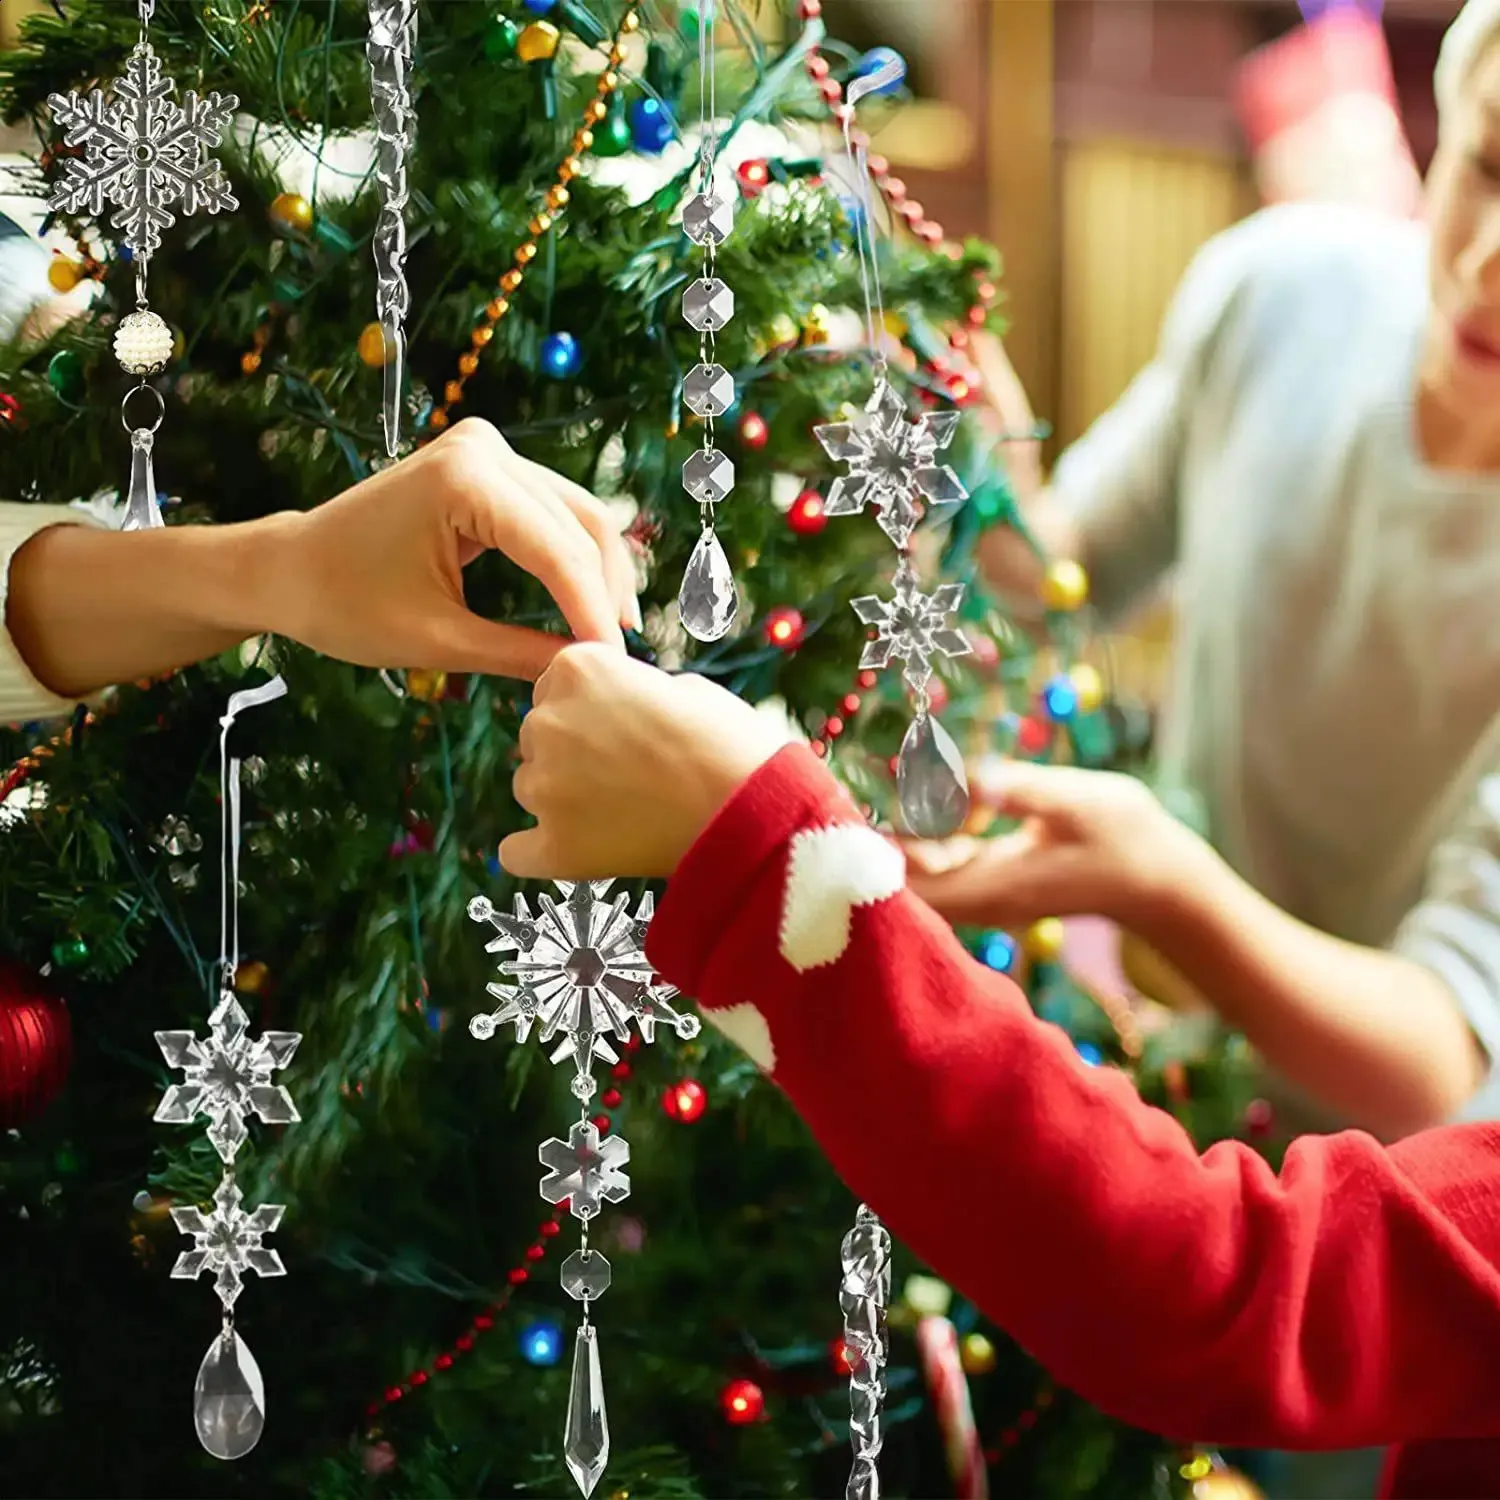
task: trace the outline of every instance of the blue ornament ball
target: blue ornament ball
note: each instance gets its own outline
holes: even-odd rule
[[[900,71],[889,81],[872,91],[879,96],[898,92],[903,85],[906,77],[907,67],[904,57],[893,48],[881,46],[869,50],[858,59],[853,70],[855,77],[863,77],[881,70],[889,64],[895,65]]]
[[[524,8],[533,15],[544,16],[551,12],[556,6],[558,0],[523,0]]]
[[[555,379],[563,379],[576,373],[581,364],[582,352],[577,340],[571,333],[563,331],[550,334],[543,339],[541,346],[541,362],[543,373]]]
[[[555,1366],[560,1361],[563,1345],[563,1332],[559,1323],[549,1318],[529,1324],[522,1332],[520,1338],[520,1347],[523,1358],[531,1365],[541,1367]]]
[[[1079,708],[1079,696],[1077,688],[1070,676],[1066,674],[1059,674],[1048,681],[1042,692],[1042,703],[1047,716],[1056,723],[1064,723],[1075,717]]]
[[[661,102],[654,98],[642,97],[631,103],[627,115],[633,141],[637,150],[647,154],[660,154],[674,137],[675,126],[670,113]]]
[[[987,966],[1001,973],[1011,973],[1018,953],[1018,944],[1008,933],[996,931],[985,935],[978,945],[977,956]]]
[[[1099,1048],[1091,1043],[1084,1041],[1076,1044],[1076,1050],[1081,1060],[1090,1067],[1097,1067],[1103,1063],[1103,1055]]]

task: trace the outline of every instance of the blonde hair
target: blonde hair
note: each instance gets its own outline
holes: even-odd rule
[[[1462,89],[1488,45],[1500,35],[1500,0],[1468,0],[1444,35],[1434,75],[1434,87],[1440,123],[1453,117]]]

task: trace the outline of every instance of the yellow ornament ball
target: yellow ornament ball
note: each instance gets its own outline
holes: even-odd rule
[[[793,318],[788,313],[780,313],[773,317],[766,330],[766,341],[773,352],[779,352],[795,347],[800,341],[801,331]]]
[[[363,363],[372,368],[381,368],[388,362],[390,351],[388,351],[383,329],[379,322],[371,322],[365,326],[358,338],[357,347],[359,357]]]
[[[946,1316],[952,1303],[952,1292],[949,1286],[937,1278],[921,1274],[912,1274],[906,1281],[903,1288],[902,1299],[911,1310],[922,1316]]]
[[[53,289],[60,293],[67,293],[72,291],[84,277],[84,269],[80,263],[61,257],[55,257],[51,262],[48,269],[48,280]]]
[[[1064,612],[1076,611],[1087,601],[1089,591],[1087,574],[1080,564],[1070,559],[1059,559],[1048,566],[1041,587],[1041,599],[1048,609]]]
[[[816,304],[808,310],[804,321],[802,335],[804,345],[813,346],[827,344],[831,334],[831,315],[828,308],[822,304]]]
[[[1024,934],[1023,947],[1027,955],[1036,962],[1054,962],[1062,956],[1065,940],[1065,930],[1061,919],[1050,917],[1035,922]]]
[[[982,1333],[974,1332],[964,1337],[960,1346],[960,1357],[963,1370],[970,1375],[980,1375],[988,1373],[995,1368],[997,1361],[997,1352],[991,1340]]]
[[[239,965],[234,974],[234,989],[238,994],[257,995],[264,991],[269,979],[269,968],[263,961],[253,960]]]
[[[521,32],[517,42],[517,55],[523,61],[532,62],[550,59],[556,54],[560,43],[560,33],[557,27],[548,22],[539,20],[527,25]]]
[[[446,691],[447,685],[447,674],[441,670],[413,669],[406,672],[405,686],[409,696],[425,701],[435,701],[441,698]]]
[[[1233,1468],[1217,1467],[1205,1476],[1196,1480],[1192,1487],[1193,1500],[1264,1500],[1263,1492],[1243,1473]]]
[[[896,339],[901,340],[906,336],[909,326],[907,319],[898,312],[887,309],[883,316],[883,321],[886,332]]]
[[[1086,713],[1094,712],[1102,706],[1104,699],[1104,685],[1100,673],[1092,666],[1086,663],[1078,663],[1068,673],[1076,694],[1079,711]]]
[[[314,213],[310,202],[299,193],[284,192],[275,197],[269,207],[269,218],[277,229],[305,234],[312,228]]]

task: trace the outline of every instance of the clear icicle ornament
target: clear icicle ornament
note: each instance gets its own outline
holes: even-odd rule
[[[193,1423],[204,1448],[217,1459],[235,1460],[253,1450],[266,1423],[264,1382],[256,1360],[234,1327],[234,1310],[248,1272],[262,1278],[286,1275],[280,1254],[264,1242],[279,1227],[285,1207],[266,1203],[246,1211],[232,1163],[247,1137],[246,1116],[281,1124],[300,1118],[287,1090],[272,1079],[291,1059],[301,1038],[297,1033],[267,1032],[252,1042],[248,1018],[232,990],[239,959],[238,890],[241,841],[241,760],[228,755],[229,733],[240,713],[285,696],[286,683],[278,676],[266,684],[233,694],[220,721],[221,851],[220,955],[216,970],[223,985],[203,1042],[191,1031],[159,1031],[155,1037],[169,1067],[183,1072],[183,1082],[169,1085],[154,1118],[179,1125],[206,1116],[210,1141],[224,1165],[209,1212],[196,1203],[175,1203],[169,1212],[176,1227],[194,1240],[191,1247],[180,1252],[170,1274],[174,1279],[195,1280],[209,1271],[222,1307],[222,1329],[205,1354],[194,1385]],[[163,830],[163,846],[186,848],[201,842],[182,819],[169,819]]]
[[[540,894],[535,914],[525,897],[515,894],[510,913],[499,911],[487,897],[477,896],[467,905],[470,919],[495,929],[486,951],[516,955],[498,962],[500,980],[486,986],[499,1007],[471,1018],[470,1032],[481,1041],[493,1037],[501,1025],[513,1025],[517,1042],[526,1042],[535,1029],[542,1044],[553,1044],[552,1062],[573,1062],[572,1090],[582,1110],[565,1137],[552,1137],[539,1145],[540,1197],[553,1206],[565,1204],[580,1226],[580,1246],[563,1261],[559,1277],[564,1291],[582,1305],[564,1427],[564,1457],[569,1472],[582,1495],[590,1497],[608,1466],[610,1437],[597,1336],[590,1308],[611,1286],[611,1263],[588,1243],[589,1229],[605,1205],[619,1204],[631,1194],[629,1142],[597,1125],[588,1115],[595,1061],[618,1062],[614,1043],[628,1041],[633,1025],[646,1043],[654,1042],[657,1025],[668,1026],[683,1040],[698,1035],[700,1022],[671,1004],[678,991],[660,981],[643,951],[654,904],[650,893],[643,895],[632,915],[627,892],[607,900],[613,881],[556,882],[558,895]]]
[[[387,457],[395,458],[399,450],[406,360],[405,321],[411,299],[404,271],[407,247],[404,213],[408,198],[407,161],[412,145],[415,114],[410,88],[417,19],[417,0],[368,0],[369,28],[366,50],[376,135],[374,174],[382,199],[373,238],[373,252],[377,274],[377,312],[384,344],[382,420]]]
[[[842,1276],[839,1300],[844,1323],[843,1340],[850,1368],[850,1426],[853,1461],[846,1491],[846,1500],[880,1500],[878,1461],[883,1444],[882,1421],[888,1348],[886,1320],[890,1296],[892,1243],[888,1232],[868,1207],[860,1205],[854,1227],[846,1234],[841,1251]]]
[[[147,35],[156,0],[136,0],[140,31],[122,76],[112,83],[108,99],[101,89],[48,96],[54,122],[64,130],[64,144],[78,152],[64,160],[62,174],[48,198],[54,213],[101,216],[106,204],[112,205],[111,223],[135,263],[136,310],[120,320],[113,343],[120,367],[140,380],[125,396],[120,413],[131,442],[131,471],[123,530],[143,530],[164,525],[156,501],[152,456],[153,440],[164,416],[164,398],[147,380],[165,370],[174,349],[171,328],[148,306],[147,283],[150,263],[165,230],[176,224],[175,206],[183,215],[214,214],[238,207],[219,162],[211,157],[239,104],[235,95],[185,93],[180,104],[173,99],[176,84],[164,74]],[[126,409],[138,391],[155,400],[154,419],[147,424],[131,420]]]
[[[682,401],[704,422],[703,448],[684,464],[683,488],[700,506],[702,531],[689,560],[679,592],[679,612],[684,629],[699,642],[710,643],[723,638],[735,624],[738,599],[731,564],[714,530],[715,508],[732,493],[736,476],[732,461],[714,448],[714,421],[734,404],[734,379],[715,359],[716,334],[734,318],[734,291],[716,275],[716,251],[733,229],[734,204],[716,189],[717,117],[715,83],[717,0],[703,0],[699,7],[700,144],[698,189],[683,206],[682,225],[685,236],[702,250],[701,275],[686,286],[681,303],[684,320],[699,334],[699,361],[683,381]]]

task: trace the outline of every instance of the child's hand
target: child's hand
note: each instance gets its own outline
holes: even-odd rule
[[[491,424],[469,418],[417,453],[308,513],[272,518],[277,543],[252,583],[264,596],[260,627],[282,633],[328,655],[368,666],[476,671],[534,678],[567,642],[558,636],[482,619],[465,606],[461,569],[486,549],[498,549],[547,587],[577,638],[623,647],[620,624],[640,625],[632,562],[608,510],[581,488],[515,453]]]
[[[599,646],[575,645],[561,651],[536,684],[532,710],[521,723],[522,762],[512,784],[517,801],[537,818],[539,826],[510,835],[500,845],[500,861],[513,875],[530,878],[572,879],[670,875],[701,832],[744,780],[784,745],[784,738],[768,720],[730,693],[697,675],[672,676]]]
[[[1178,902],[1213,856],[1208,846],[1172,817],[1141,782],[1118,774],[998,761],[978,775],[977,797],[1021,824],[1015,831],[988,841],[965,840],[960,848],[967,857],[955,860],[952,845],[907,844],[909,888],[953,923],[1015,928],[1052,915],[1093,914],[1108,917],[1133,930],[1146,931]]]

